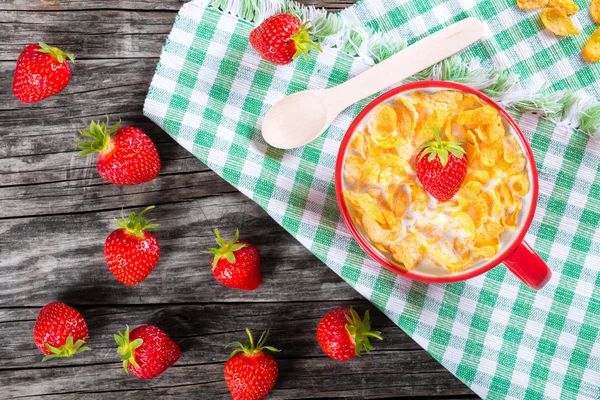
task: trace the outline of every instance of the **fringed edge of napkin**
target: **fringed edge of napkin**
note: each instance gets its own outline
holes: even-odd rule
[[[465,84],[481,91],[507,108],[523,113],[530,112],[565,128],[591,136],[600,132],[600,102],[583,91],[574,92],[566,91],[551,92],[545,87],[524,88],[518,83],[519,76],[511,72],[488,65],[483,65],[478,57],[468,60],[456,55],[412,76],[406,81],[427,80],[436,79],[456,82]],[[304,22],[311,21],[313,28],[312,35],[315,42],[321,45],[338,49],[371,65],[382,61],[406,47],[406,40],[390,33],[383,34],[349,20],[344,13],[330,13],[323,9],[302,5],[292,0],[204,0],[206,5],[254,24],[258,24],[270,16],[280,13],[292,14]]]

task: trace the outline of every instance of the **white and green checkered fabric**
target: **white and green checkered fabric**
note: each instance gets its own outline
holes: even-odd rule
[[[387,315],[439,361],[480,396],[492,399],[600,399],[600,136],[588,138],[530,114],[517,117],[532,146],[539,170],[540,190],[538,209],[526,239],[554,271],[552,280],[540,292],[531,291],[502,266],[467,282],[434,286],[406,280],[378,266],[357,245],[342,222],[336,201],[333,177],[338,146],[353,117],[367,104],[368,99],[346,110],[321,138],[302,148],[285,151],[266,146],[259,129],[268,108],[283,96],[308,88],[323,88],[336,85],[369,68],[368,64],[330,47],[309,62],[302,60],[280,68],[261,60],[246,40],[254,25],[193,0],[182,8],[166,44],[145,104],[145,114],[197,157],[258,204],[312,252]],[[514,0],[366,0],[343,12],[345,18],[383,32],[395,32],[410,43],[453,22],[472,15],[487,23],[486,39],[464,52],[520,74],[524,87],[547,82],[552,90],[581,89],[600,99],[600,65],[584,64],[579,51],[595,27],[585,9],[573,17],[582,28],[582,35],[559,39],[543,31],[537,14],[517,10]],[[589,2],[576,0],[582,10]]]

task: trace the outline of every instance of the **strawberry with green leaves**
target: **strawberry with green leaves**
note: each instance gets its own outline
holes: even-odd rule
[[[364,319],[361,319],[357,312],[351,308],[337,308],[330,311],[325,316],[319,323],[317,329],[317,339],[322,349],[330,358],[340,361],[347,361],[359,355],[363,348],[368,354],[373,348],[370,342],[370,338],[374,338],[382,340],[381,332],[377,331],[371,331],[369,310],[365,312]]]
[[[212,267],[213,274],[220,283],[228,287],[246,290],[253,290],[259,287],[262,281],[260,269],[260,256],[256,247],[249,243],[239,239],[239,231],[237,230],[233,239],[227,242],[221,238],[219,230],[215,228],[216,241],[219,247],[209,249],[208,253],[213,254]]]
[[[310,35],[311,31],[308,23],[302,24],[299,19],[292,15],[288,14],[279,14],[270,17],[265,20],[250,33],[249,40],[253,48],[266,60],[278,65],[284,65],[290,63],[301,55],[308,61],[311,48],[322,51],[320,47],[311,41]]]
[[[130,371],[136,376],[142,379],[152,379],[162,374],[177,361],[180,355],[180,348],[166,333],[156,326],[148,325],[136,327],[131,333],[128,325],[124,332],[118,331],[114,338],[118,346],[117,353],[122,356],[123,367],[127,373]]]
[[[151,223],[143,215],[155,207],[151,205],[138,214],[131,212],[127,220],[122,213],[121,220],[114,219],[120,228],[112,232],[105,241],[104,252],[106,261],[110,270],[119,281],[128,285],[134,285],[143,281],[155,267],[159,259],[160,253],[160,245],[155,236],[146,231],[160,225]]]
[[[97,170],[102,178],[108,182],[118,185],[135,185],[151,181],[157,176],[161,168],[160,158],[157,150],[151,139],[141,130],[131,126],[119,127],[120,122],[109,128],[109,120],[107,116],[106,122],[91,121],[89,131],[79,131],[82,136],[90,138],[92,140],[79,142],[76,146],[81,149],[79,155],[85,155],[98,152]]]
[[[416,157],[416,174],[422,186],[428,193],[439,201],[446,201],[452,198],[459,190],[468,172],[468,164],[462,142],[445,141],[441,139],[441,134],[439,128],[434,128],[434,139],[425,143],[420,147]]]
[[[46,355],[43,359],[43,361],[58,357],[70,357],[78,353],[91,350],[91,349],[85,345],[88,339],[88,327],[82,315],[75,309],[61,302],[53,302],[44,306],[40,311],[35,322],[33,335],[36,346]]]
[[[66,53],[55,47],[52,47],[43,42],[36,44],[32,44],[26,47],[20,55],[17,61],[12,87],[12,91],[16,98],[25,103],[34,103],[54,95],[60,92],[68,85],[71,75],[71,70],[66,60],[74,61],[75,57],[73,54]]]
[[[247,327],[246,332],[249,338],[243,345],[240,341],[231,343],[238,347],[230,355],[230,359],[225,363],[224,372],[225,381],[231,393],[233,400],[264,400],[275,384],[278,376],[278,366],[276,361],[271,355],[264,352],[266,350],[274,352],[279,352],[280,350],[270,346],[265,345],[270,330],[264,331],[256,345],[255,344],[251,332]]]

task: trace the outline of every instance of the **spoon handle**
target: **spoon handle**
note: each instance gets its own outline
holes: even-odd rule
[[[329,108],[339,112],[351,105],[400,81],[405,79],[445,59],[467,47],[483,37],[484,27],[482,23],[475,18],[469,17],[424,38],[348,81],[333,88],[327,90],[326,100]]]

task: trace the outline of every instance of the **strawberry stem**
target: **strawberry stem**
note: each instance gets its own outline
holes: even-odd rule
[[[239,231],[237,228],[234,238],[227,242],[222,239],[219,232],[218,228],[215,228],[214,231],[216,237],[215,240],[219,247],[220,248],[211,248],[206,252],[214,255],[212,263],[212,269],[214,270],[217,266],[219,259],[225,258],[232,264],[236,262],[236,258],[234,252],[248,246],[244,243],[236,243],[239,238]]]
[[[271,346],[265,346],[270,330],[268,329],[262,333],[256,346],[251,332],[249,328],[246,328],[246,332],[249,338],[244,344],[238,341],[233,342],[227,345],[226,347],[233,345],[238,347],[230,354],[230,359],[237,354],[242,352],[249,355],[260,353],[264,350],[268,350],[274,352],[278,352],[282,351]]]
[[[119,346],[117,350],[117,353],[122,355],[121,360],[122,358],[123,366],[125,372],[129,372],[128,368],[130,363],[135,369],[140,368],[139,365],[135,359],[134,354],[135,349],[139,348],[143,344],[143,340],[140,338],[134,340],[130,342],[130,329],[128,325],[126,325],[126,329],[124,333],[118,330],[114,337],[115,341]]]
[[[296,51],[292,58],[293,60],[297,59],[302,54],[307,62],[308,61],[311,48],[314,48],[320,52],[322,52],[321,47],[311,41],[310,33],[312,29],[311,25],[309,20],[300,26],[299,31],[295,34],[290,37],[295,42],[297,50]]]
[[[370,318],[369,310],[366,311],[362,320],[358,313],[350,306],[350,315],[346,315],[346,319],[349,324],[345,326],[347,331],[354,339],[356,347],[356,355],[359,356],[363,348],[368,353],[374,349],[369,340],[370,337],[382,340],[381,332],[377,331],[371,331]]]
[[[437,157],[439,157],[442,166],[445,167],[448,161],[450,151],[456,158],[462,157],[465,151],[462,146],[466,143],[464,142],[445,141],[441,139],[441,133],[439,127],[434,127],[434,139],[425,143],[419,147],[419,150],[423,150],[419,156],[419,160],[428,155],[428,161],[432,161]]]
[[[68,58],[71,62],[75,62],[75,55],[71,53],[66,53],[56,47],[52,47],[43,42],[39,42],[38,45],[41,47],[37,51],[41,53],[45,53],[49,54],[53,57],[60,63],[64,63]]]
[[[43,343],[47,349],[53,353],[45,356],[41,361],[47,361],[53,358],[60,357],[70,357],[78,353],[91,350],[92,349],[84,345],[85,341],[81,339],[74,343],[73,342],[74,339],[73,336],[69,336],[63,346],[57,348],[47,343]]]
[[[106,122],[95,121],[91,120],[89,131],[80,130],[79,132],[82,136],[91,138],[91,141],[84,141],[77,143],[76,147],[82,149],[78,154],[82,156],[95,152],[102,152],[108,149],[111,143],[111,135],[116,132],[120,124],[120,121],[112,126],[110,129],[108,128],[109,122],[109,118],[107,114]]]
[[[159,224],[150,224],[150,222],[154,220],[148,220],[142,216],[148,211],[156,207],[152,205],[147,207],[143,211],[138,214],[131,212],[128,217],[128,219],[125,218],[123,208],[121,211],[121,220],[114,218],[116,223],[119,227],[124,229],[130,233],[135,235],[139,238],[143,239],[144,237],[143,230],[155,228],[159,226]]]

